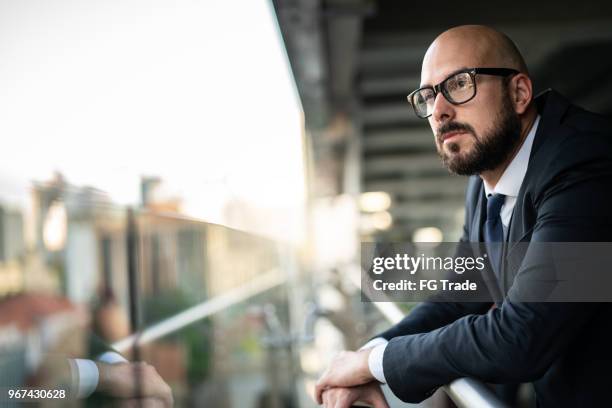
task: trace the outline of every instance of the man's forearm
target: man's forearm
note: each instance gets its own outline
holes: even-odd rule
[[[108,351],[99,356],[95,361],[87,359],[69,359],[68,361],[70,366],[72,387],[74,395],[78,398],[85,398],[89,396],[98,389],[100,382],[100,367],[101,363],[112,364],[127,362],[125,358],[116,352]]]

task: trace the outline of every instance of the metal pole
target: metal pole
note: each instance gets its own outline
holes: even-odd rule
[[[127,256],[129,295],[130,317],[130,324],[131,332],[138,340],[139,334],[140,323],[139,314],[139,302],[138,279],[137,273],[138,269],[138,235],[133,208],[128,208],[127,217]],[[141,361],[140,350],[138,345],[138,341],[134,341],[132,349],[132,357],[133,361]],[[142,395],[142,380],[135,367],[136,396]],[[142,404],[138,400],[139,408]]]

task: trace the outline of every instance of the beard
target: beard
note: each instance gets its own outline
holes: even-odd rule
[[[441,126],[436,133],[438,153],[444,165],[451,173],[461,175],[473,175],[494,169],[506,160],[516,147],[520,140],[521,125],[519,117],[514,111],[508,93],[504,92],[502,106],[494,121],[491,130],[483,134],[481,138],[476,137],[476,133],[471,125],[455,122],[450,122]],[[445,151],[441,136],[449,131],[465,131],[475,139],[471,150],[462,154],[461,147],[458,143],[450,142],[446,146],[450,152]]]

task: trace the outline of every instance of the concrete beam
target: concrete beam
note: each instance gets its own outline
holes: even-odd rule
[[[464,197],[468,179],[464,177],[448,175],[434,178],[403,180],[392,180],[368,182],[364,183],[364,191],[382,191],[387,192],[393,196],[401,196],[416,199],[438,194],[453,197]]]
[[[392,149],[408,149],[412,148],[422,150],[429,150],[435,153],[435,145],[432,133],[427,127],[422,130],[408,129],[397,128],[397,129],[366,132],[363,141],[364,151]]]
[[[420,82],[420,76],[416,75],[394,75],[392,76],[381,77],[379,76],[365,77],[358,85],[360,95],[365,97],[372,96],[377,96],[393,94],[403,94],[408,95],[413,90],[417,88]]]
[[[405,219],[409,220],[430,219],[438,219],[445,220],[454,219],[458,221],[463,219],[464,215],[464,201],[460,200],[444,200],[446,201],[424,203],[420,202],[407,203],[393,206],[389,211],[394,219]]]
[[[360,58],[360,71],[366,75],[369,74],[394,72],[408,74],[420,74],[421,61],[423,57],[423,49],[410,46],[399,45],[395,46],[377,47],[362,50]]]
[[[368,105],[362,108],[362,119],[364,125],[375,125],[395,123],[418,125],[423,123],[423,121],[415,115],[413,110],[409,103],[405,99],[390,103]]]
[[[378,175],[383,175],[387,173],[393,173],[418,174],[424,172],[440,171],[441,175],[446,172],[437,154],[435,153],[422,153],[424,154],[412,155],[390,156],[369,158],[365,159],[363,167],[365,176]]]

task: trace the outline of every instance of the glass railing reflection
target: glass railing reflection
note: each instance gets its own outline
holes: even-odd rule
[[[19,406],[24,400],[46,405],[49,395],[41,396],[41,391],[66,390],[61,403],[67,406],[109,406],[147,393],[149,381],[146,375],[101,390],[107,365],[96,360],[113,345],[121,345],[121,354],[129,360],[143,360],[154,368],[161,381],[171,387],[174,406],[265,407],[297,407],[293,397],[297,370],[294,362],[291,342],[284,337],[292,327],[284,269],[286,248],[274,241],[224,227],[186,218],[141,211],[134,212],[132,230],[126,213],[113,208],[76,216],[67,210],[57,246],[49,247],[54,235],[49,233],[33,249],[18,251],[11,259],[3,258],[0,263],[0,287],[4,288],[0,302],[0,372],[1,406]],[[82,364],[99,364],[99,392],[88,394],[96,389],[83,390],[91,380],[75,376],[75,360],[78,373],[84,370]],[[117,395],[130,381],[134,383],[135,392]],[[134,364],[133,374],[138,377],[142,371]],[[24,390],[24,396],[15,397],[14,390]],[[41,225],[38,232],[43,235],[45,227]]]

